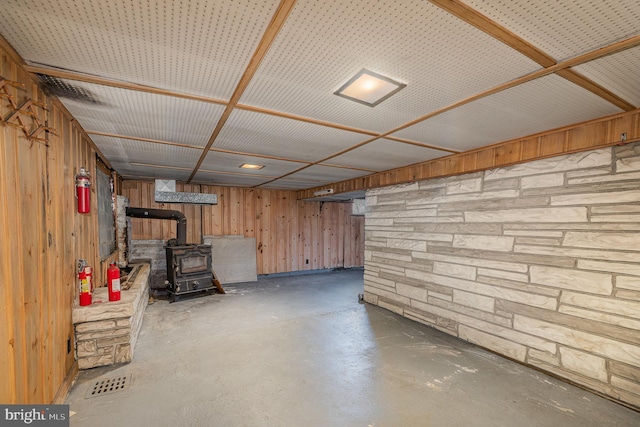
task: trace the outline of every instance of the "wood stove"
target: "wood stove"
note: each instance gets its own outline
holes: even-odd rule
[[[210,245],[182,245],[172,246],[168,244],[165,248],[166,252],[167,272],[167,292],[170,294],[172,301],[176,301],[183,295],[192,293],[206,291],[212,294],[216,288],[213,281],[212,266],[212,254]]]
[[[182,295],[205,291],[212,294],[216,288],[223,294],[224,291],[215,277],[212,268],[212,253],[210,245],[190,244],[186,243],[187,228],[185,215],[181,212],[176,210],[169,210],[127,207],[126,216],[141,218],[166,219],[177,220],[176,238],[168,241],[165,247],[166,253],[167,275],[165,283],[172,302],[177,301]]]

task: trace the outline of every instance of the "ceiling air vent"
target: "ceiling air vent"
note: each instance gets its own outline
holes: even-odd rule
[[[66,98],[94,104],[102,104],[99,100],[95,98],[91,92],[82,88],[70,84],[64,80],[54,77],[42,74],[38,74],[41,84],[42,90],[48,95],[55,96],[61,98]]]

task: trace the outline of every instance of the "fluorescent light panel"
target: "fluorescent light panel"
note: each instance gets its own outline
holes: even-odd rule
[[[264,168],[264,165],[253,164],[247,163],[242,163],[244,164],[240,165],[240,168],[258,170]]]
[[[405,87],[407,85],[368,70],[363,69],[348,81],[339,89],[334,94],[368,106],[373,107],[390,97]]]

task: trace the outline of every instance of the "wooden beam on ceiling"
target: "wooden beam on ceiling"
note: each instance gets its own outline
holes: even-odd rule
[[[428,0],[433,4],[507,45],[546,68],[558,63],[549,55],[504,27],[459,0]],[[595,94],[625,111],[630,111],[636,108],[633,104],[614,94],[598,84],[590,80],[573,70],[563,69],[556,73],[562,77]]]
[[[500,92],[559,71],[573,67],[622,51],[638,46],[640,46],[640,34],[614,43],[609,45],[586,53],[554,65],[533,72],[529,74],[499,85],[493,88],[461,100],[417,118],[395,128],[342,150],[339,152],[318,161],[313,164],[307,165],[286,174],[281,177],[282,178],[292,175],[316,164],[324,162],[339,155],[346,153],[374,141],[412,126],[428,119],[477,100]],[[260,185],[265,185],[273,181],[269,181]]]
[[[270,47],[286,21],[297,0],[282,0],[279,5],[260,42],[249,64],[239,82],[204,149],[187,182],[188,184],[193,178],[202,164],[208,153],[209,149],[213,144],[233,111],[267,53]]]

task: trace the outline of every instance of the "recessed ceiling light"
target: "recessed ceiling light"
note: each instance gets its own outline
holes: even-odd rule
[[[368,106],[373,107],[390,97],[405,87],[407,85],[368,70],[363,69],[348,81],[339,89],[334,94],[354,101]]]
[[[264,168],[264,165],[252,164],[246,163],[242,163],[244,164],[240,165],[240,168],[258,170]]]

